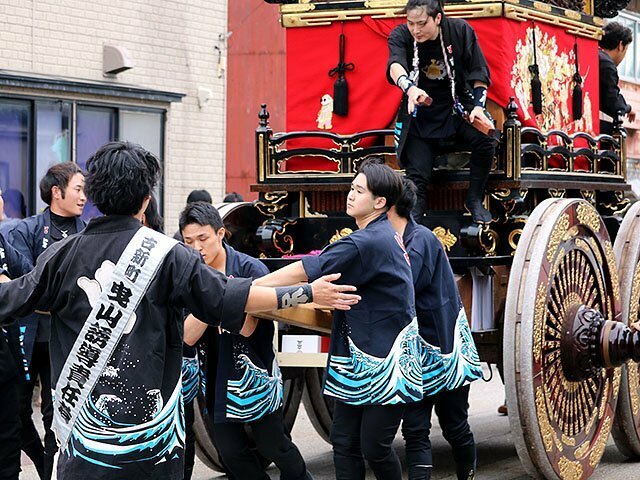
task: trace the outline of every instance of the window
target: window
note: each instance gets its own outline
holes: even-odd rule
[[[104,106],[52,99],[28,99],[0,97],[0,185],[5,203],[5,213],[8,218],[19,218],[41,212],[46,206],[40,198],[39,181],[51,165],[69,160],[74,161],[84,170],[88,159],[100,146],[109,141],[121,139],[139,143],[162,159],[165,114],[163,110]],[[99,214],[93,205],[88,204],[83,214],[83,219],[87,220]]]
[[[33,178],[35,189],[33,202],[36,213],[41,211],[47,206],[40,197],[38,186],[40,180],[51,166],[71,160],[71,103],[58,101],[37,101],[36,106],[36,159],[35,174]]]
[[[632,29],[634,41],[630,45],[624,60],[618,67],[619,74],[622,79],[633,82],[640,83],[640,41],[634,40],[640,37],[640,15],[627,11],[623,11],[614,20]]]
[[[12,100],[0,102],[0,185],[5,203],[5,213],[7,218],[23,218],[30,209],[27,203],[30,197],[24,193],[28,191],[30,149],[31,141],[31,103],[26,101]]]

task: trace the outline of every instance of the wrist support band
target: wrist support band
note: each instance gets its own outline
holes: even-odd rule
[[[397,85],[402,91],[406,94],[409,89],[413,86],[415,86],[415,84],[411,81],[407,75],[403,75],[398,78]]]
[[[313,298],[312,292],[312,288],[310,284],[306,284],[301,286],[276,287],[276,292],[278,304],[278,309],[288,308],[303,304],[312,302]]]
[[[479,86],[473,88],[473,94],[474,106],[478,107],[485,108],[486,104],[487,96],[487,88],[483,86]]]

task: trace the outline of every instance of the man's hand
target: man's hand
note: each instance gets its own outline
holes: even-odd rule
[[[347,293],[356,291],[356,287],[348,285],[340,285],[331,283],[339,279],[342,274],[338,273],[324,276],[311,283],[313,297],[313,301],[318,304],[334,308],[340,310],[349,310],[351,305],[358,303],[361,298],[359,295]]]
[[[416,107],[423,104],[427,105],[431,104],[432,100],[426,92],[416,86],[411,86],[407,92],[408,100],[408,114],[412,115]]]
[[[250,315],[246,315],[244,323],[242,328],[239,333],[241,335],[245,337],[250,337],[255,331],[257,327],[259,320],[254,317]]]
[[[473,108],[473,109],[469,115],[469,122],[472,123],[477,118],[481,119],[484,123],[491,123],[484,113],[483,107],[477,106]]]
[[[630,123],[634,123],[636,118],[636,112],[632,110],[627,114],[627,118]]]
[[[4,283],[12,281],[11,280],[10,278],[3,274],[0,274],[0,283]]]

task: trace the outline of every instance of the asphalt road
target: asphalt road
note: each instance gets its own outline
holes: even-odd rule
[[[472,384],[470,403],[470,422],[477,442],[478,458],[478,470],[476,478],[480,480],[512,480],[529,478],[521,466],[511,439],[508,418],[497,414],[497,407],[503,402],[504,390],[496,374],[491,382],[478,381]],[[330,480],[334,479],[331,449],[329,445],[320,438],[312,427],[302,406],[301,406],[292,435],[307,462],[308,468],[316,480]],[[640,463],[629,462],[619,453],[612,440],[610,440],[601,463],[592,478],[594,480],[632,480],[640,477]],[[434,480],[455,480],[454,466],[450,448],[442,436],[435,418],[432,439],[434,455]],[[224,475],[210,470],[197,459],[193,480],[225,479]],[[20,480],[38,480],[34,467],[23,453],[23,471]],[[394,443],[400,457],[404,461],[402,441],[399,436]],[[267,471],[273,479],[279,478],[277,469],[272,467]],[[367,480],[374,479],[373,474],[369,473]]]
[[[496,373],[491,382],[478,381],[472,384],[470,399],[470,423],[477,443],[478,461],[477,480],[513,480],[530,478],[521,465],[511,439],[508,417],[497,415],[497,408],[504,400],[504,389]],[[310,423],[301,405],[292,434],[294,441],[300,449],[315,480],[334,480],[331,447],[319,437]],[[619,453],[612,440],[610,440],[601,463],[591,480],[632,480],[640,477],[640,463],[629,462]],[[434,456],[433,480],[456,480],[451,449],[442,436],[437,421],[434,417],[434,427],[432,433],[432,441]],[[201,463],[197,462],[193,480],[226,479],[224,475],[209,470]],[[400,458],[404,463],[403,443],[399,435],[394,444]],[[279,478],[277,468],[271,467],[268,472],[273,480]],[[375,478],[370,471],[366,480],[372,480]],[[485,377],[490,376],[485,370]]]

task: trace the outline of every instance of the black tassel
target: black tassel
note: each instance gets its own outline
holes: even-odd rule
[[[333,105],[333,113],[337,115],[346,116],[348,113],[348,84],[344,76],[338,76],[334,84]]]
[[[531,81],[531,93],[532,97],[531,99],[534,113],[538,115],[542,114],[542,87],[539,75],[539,68],[537,62],[537,50],[535,30],[535,25],[532,21],[533,29],[532,27],[533,42],[534,63],[528,67],[532,76]]]
[[[538,66],[535,64],[528,67],[532,75],[531,82],[531,86],[532,104],[534,113],[538,115],[542,114],[542,86],[540,81],[539,76]]]
[[[353,63],[345,63],[344,59],[345,55],[346,36],[341,32],[339,39],[339,63],[335,68],[329,71],[330,77],[337,76],[334,86],[333,105],[333,113],[337,115],[344,116],[348,115],[348,85],[345,76],[345,71],[351,71],[355,68]]]
[[[576,81],[573,88],[572,97],[572,114],[574,120],[581,120],[583,113],[583,91],[581,83]]]
[[[575,72],[573,76],[574,84],[572,95],[572,115],[574,121],[582,119],[583,113],[583,95],[582,84],[583,80],[579,72],[577,37],[574,44],[575,62]]]

